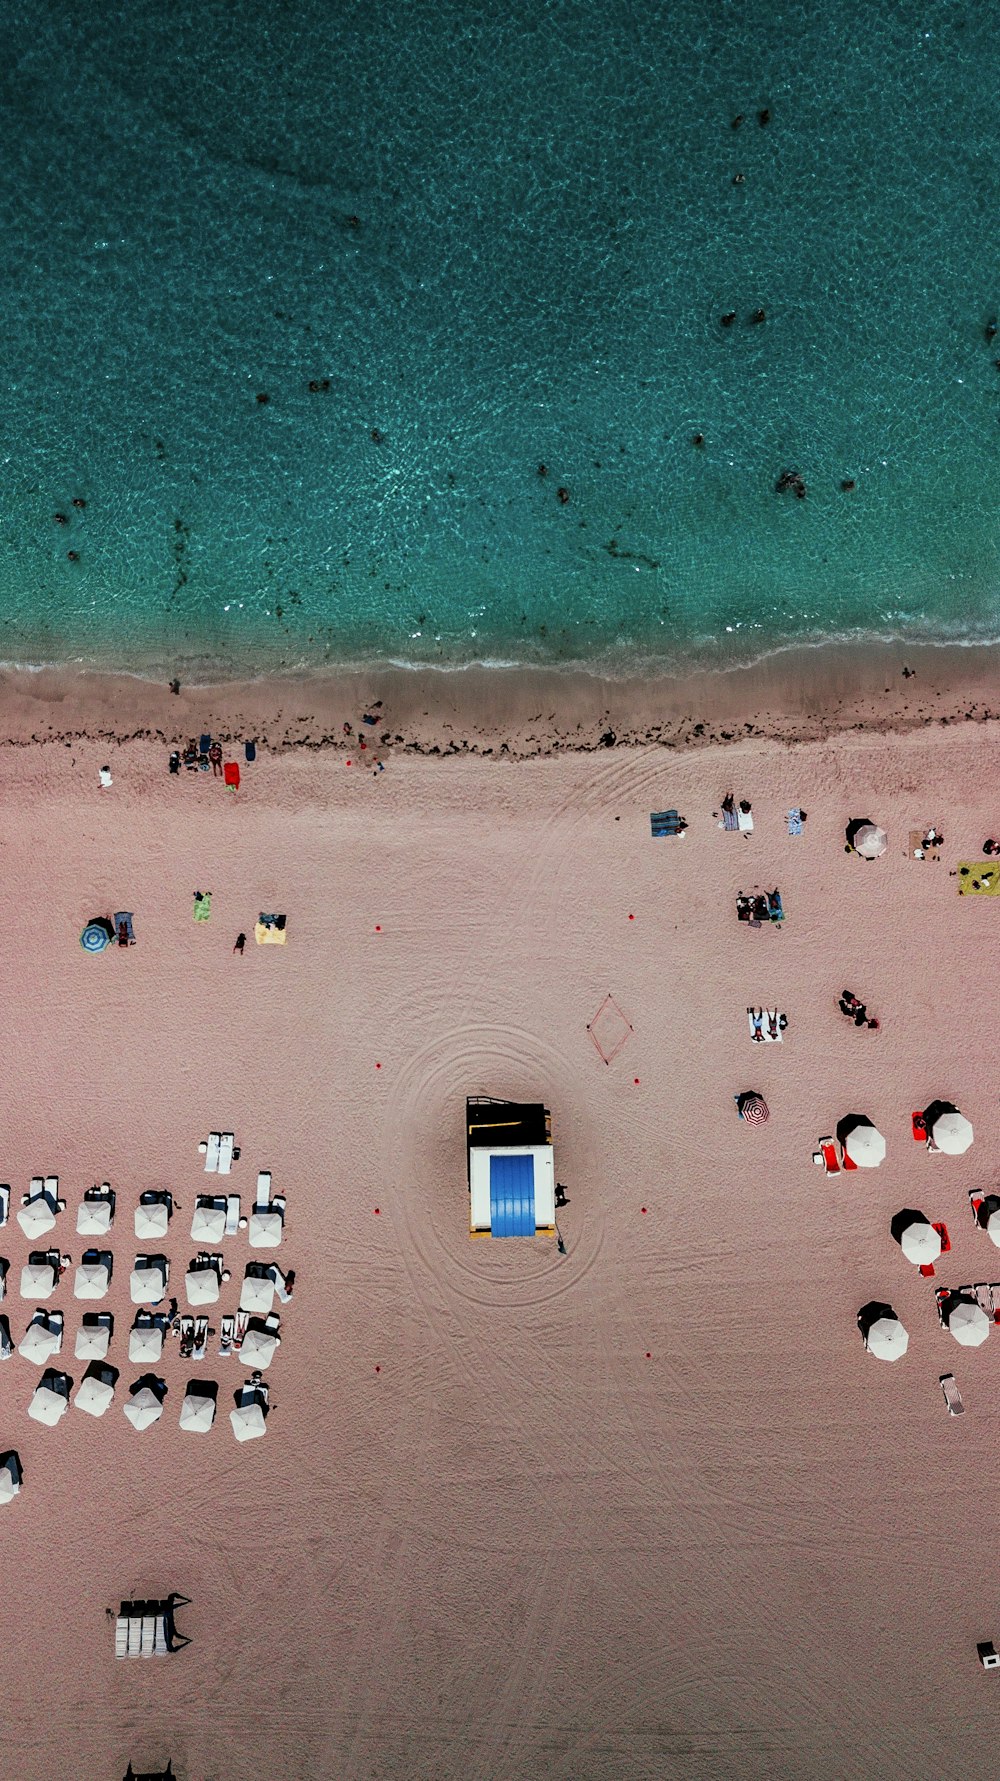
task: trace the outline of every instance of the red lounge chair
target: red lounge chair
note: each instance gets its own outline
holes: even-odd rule
[[[970,1205],[977,1228],[979,1227],[979,1213],[983,1200],[983,1195],[977,1195],[974,1190],[969,1193]]]
[[[919,1273],[925,1278],[929,1278],[934,1277],[936,1271],[933,1264],[923,1264],[919,1266]]]
[[[239,788],[240,780],[240,772],[238,763],[234,762],[226,762],[224,765],[224,782],[226,786],[231,787],[235,790]]]
[[[843,1148],[842,1153],[842,1167],[846,1170],[856,1170],[858,1166],[850,1157],[846,1149],[847,1148]]]
[[[926,1143],[928,1135],[922,1112],[916,1111],[911,1114],[912,1128],[912,1136],[916,1142]]]
[[[933,1222],[932,1228],[937,1231],[941,1238],[941,1242],[942,1254],[949,1252],[951,1247],[949,1234],[946,1224],[943,1222]]]
[[[819,1146],[823,1159],[824,1167],[827,1174],[834,1174],[840,1171],[840,1164],[838,1159],[836,1146],[832,1137],[819,1139]]]

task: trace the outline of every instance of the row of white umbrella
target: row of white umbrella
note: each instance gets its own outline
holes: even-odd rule
[[[266,1405],[260,1394],[251,1387],[240,1394],[241,1400],[229,1415],[236,1440],[244,1441],[261,1436],[266,1432]],[[138,1432],[145,1431],[158,1421],[163,1413],[165,1389],[161,1391],[148,1384],[141,1384],[133,1389],[123,1408],[124,1415]],[[66,1391],[44,1379],[35,1390],[28,1408],[28,1415],[44,1426],[55,1427],[69,1409],[68,1381]],[[180,1428],[189,1432],[207,1432],[213,1427],[216,1411],[216,1396],[189,1389],[183,1400],[179,1420]],[[75,1407],[94,1417],[102,1417],[113,1402],[115,1391],[111,1381],[89,1373],[81,1382],[73,1402]]]
[[[136,1305],[155,1305],[165,1297],[169,1278],[169,1260],[165,1257],[138,1258],[130,1276],[130,1299]],[[194,1307],[218,1303],[222,1284],[230,1279],[230,1272],[213,1261],[196,1258],[184,1275],[184,1290],[188,1305]],[[267,1315],[272,1309],[276,1279],[260,1264],[250,1264],[241,1287],[239,1309],[253,1315]],[[25,1264],[21,1271],[20,1294],[23,1299],[43,1301],[55,1294],[59,1278],[57,1267],[49,1260],[36,1259]],[[102,1300],[109,1290],[111,1277],[110,1258],[83,1261],[76,1269],[73,1296],[79,1300]]]
[[[61,1351],[63,1335],[61,1314],[38,1313],[32,1320],[18,1346],[18,1354],[37,1365],[44,1365]],[[281,1338],[272,1330],[249,1328],[235,1356],[245,1365],[263,1371],[271,1364]],[[129,1333],[128,1359],[133,1362],[160,1360],[164,1339],[162,1327],[154,1326],[134,1326]],[[97,1354],[89,1353],[90,1359],[103,1359],[109,1348],[105,1339]],[[76,1357],[82,1358],[79,1342]]]
[[[29,1198],[15,1216],[28,1239],[36,1240],[48,1234],[56,1225],[60,1204],[50,1191],[44,1189]],[[172,1214],[170,1197],[141,1201],[134,1211],[135,1237],[154,1242],[167,1235]],[[224,1203],[200,1197],[192,1218],[191,1235],[194,1241],[220,1243],[227,1233],[227,1209]],[[279,1247],[283,1232],[283,1212],[275,1206],[253,1209],[246,1224],[249,1245],[258,1248]],[[113,1204],[109,1197],[82,1202],[78,1212],[77,1233],[89,1236],[107,1235],[113,1223]]]
[[[872,1302],[859,1313],[858,1320],[864,1342],[869,1352],[884,1360],[893,1361],[900,1359],[908,1350],[909,1334],[891,1305]],[[994,1321],[976,1300],[961,1294],[954,1294],[943,1304],[942,1315],[946,1328],[959,1344],[966,1347],[977,1347],[986,1341]]]
[[[855,1114],[847,1116],[838,1123],[837,1132],[845,1155],[856,1168],[872,1168],[880,1165],[886,1156],[886,1139],[866,1115]],[[935,1149],[947,1155],[962,1155],[971,1147],[974,1135],[972,1124],[966,1116],[950,1103],[937,1102],[924,1114],[928,1139]]]

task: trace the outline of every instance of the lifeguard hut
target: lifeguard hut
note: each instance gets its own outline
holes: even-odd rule
[[[481,1096],[466,1099],[467,1146],[471,1236],[516,1237],[540,1234],[555,1235],[555,1181],[550,1112],[541,1104],[513,1102]]]

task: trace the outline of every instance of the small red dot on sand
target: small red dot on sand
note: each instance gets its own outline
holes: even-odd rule
[[[644,1205],[641,1208],[641,1212],[644,1216],[647,1212],[647,1209]]]
[[[380,924],[376,924],[375,928],[375,932],[378,933],[382,932]]]
[[[635,918],[633,913],[630,913],[628,917],[629,921],[634,921]]]
[[[380,1062],[376,1062],[374,1067],[378,1070],[380,1070],[382,1066]]]
[[[374,1215],[378,1216],[379,1214],[380,1216],[380,1209],[381,1208],[378,1207],[374,1208]]]
[[[348,759],[346,763],[346,767],[351,767],[353,764],[352,760]]]
[[[646,1353],[646,1357],[647,1359],[651,1358],[651,1352],[647,1351]]]
[[[640,1079],[635,1077],[634,1081],[634,1085],[639,1085],[640,1081]]]
[[[380,1373],[380,1365],[376,1364],[375,1369],[376,1373]]]

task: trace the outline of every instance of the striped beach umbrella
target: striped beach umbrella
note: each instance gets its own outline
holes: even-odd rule
[[[92,922],[87,924],[81,935],[80,943],[84,950],[90,953],[101,953],[111,942],[111,937],[105,926],[98,922]]]
[[[761,1095],[754,1091],[748,1091],[737,1097],[738,1110],[741,1117],[749,1123],[763,1123],[769,1119],[769,1110],[766,1103]]]

